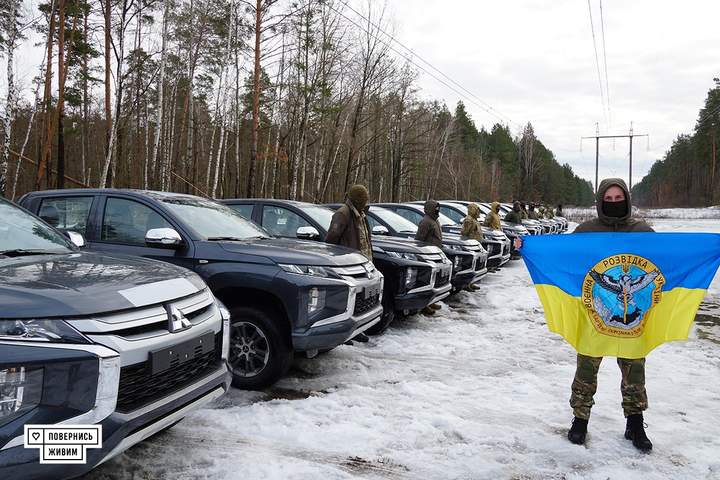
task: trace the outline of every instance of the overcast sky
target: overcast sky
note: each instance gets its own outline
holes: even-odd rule
[[[587,0],[386,0],[396,38],[501,113],[521,125],[531,121],[537,135],[562,163],[569,163],[579,175],[592,181],[594,177],[594,140],[584,140],[581,151],[580,136],[594,135],[596,122],[600,123],[601,134],[626,134],[633,120],[635,133],[650,133],[650,141],[637,137],[634,146],[634,182],[639,181],[656,159],[661,158],[678,134],[691,132],[713,78],[720,75],[720,0],[604,0],[603,9],[609,90],[610,125],[602,107]],[[444,100],[451,108],[462,99],[477,125],[489,128],[498,120],[471,100],[462,97],[430,76],[420,72],[421,97]],[[600,177],[621,176],[627,179],[628,140],[600,141]],[[18,63],[18,79],[28,96],[30,81],[42,59],[42,48],[32,48],[30,39],[21,48]],[[591,0],[603,85],[605,80],[600,19],[599,0]],[[37,0],[24,0],[29,11],[36,12]],[[354,0],[350,3],[359,9],[366,0]],[[4,75],[0,75],[0,90],[4,90]],[[520,127],[510,124],[514,134]]]
[[[569,163],[579,175],[590,180],[594,178],[595,140],[585,141],[580,151],[580,136],[595,135],[595,122],[600,122],[600,133],[626,134],[633,120],[635,133],[650,133],[650,146],[645,138],[636,138],[634,145],[634,183],[646,174],[653,162],[664,154],[678,134],[691,132],[713,78],[720,75],[720,0],[603,0],[611,121],[610,129],[603,114],[587,0],[387,0],[394,22],[397,38],[480,98],[519,124],[531,121],[537,135],[562,163]],[[628,139],[600,141],[600,176],[621,176],[627,180]],[[421,74],[422,94],[454,105],[461,97],[426,74]],[[591,0],[600,66],[604,82],[599,0]],[[463,98],[477,125],[491,126],[497,119]]]

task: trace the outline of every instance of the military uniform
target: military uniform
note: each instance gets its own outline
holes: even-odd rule
[[[598,190],[596,201],[598,217],[581,224],[575,229],[573,233],[600,232],[653,232],[652,228],[644,221],[632,218],[632,211],[629,190],[622,179],[607,179],[602,182]],[[589,419],[591,407],[594,403],[593,397],[597,388],[597,374],[603,357],[594,357],[578,354],[576,372],[571,391],[570,405],[573,409],[574,416],[585,420]],[[645,385],[645,359],[628,359],[618,358],[617,362],[622,374],[621,390],[622,396],[622,405],[625,416],[640,414],[649,407]],[[603,212],[604,194],[612,186],[619,186],[625,193],[627,208],[627,213],[622,217],[610,217]]]
[[[498,202],[493,202],[491,205],[491,211],[486,214],[484,225],[485,226],[495,230],[501,230],[501,223],[500,218],[498,213],[500,206]]]
[[[461,237],[464,239],[472,239],[480,241],[483,239],[482,229],[478,219],[480,212],[479,208],[476,204],[472,203],[468,206],[468,215],[463,220],[461,232]]]
[[[521,224],[523,219],[522,214],[522,210],[519,202],[515,202],[513,206],[513,210],[505,216],[505,221],[510,223]]]

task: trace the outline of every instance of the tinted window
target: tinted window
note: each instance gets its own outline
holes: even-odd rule
[[[145,245],[145,237],[148,230],[159,228],[174,228],[151,208],[135,201],[117,198],[108,198],[106,203],[101,234],[101,240],[116,243],[131,245]]]
[[[326,230],[329,230],[333,216],[335,211],[329,208],[321,206],[305,206],[300,209],[309,217],[316,222],[323,228]]]
[[[371,230],[373,230],[376,226],[380,226],[381,225],[372,215],[368,215],[367,218],[367,220]]]
[[[449,218],[457,223],[462,223],[464,216],[459,212],[451,208],[445,206],[441,206],[440,211],[441,209],[441,213],[445,215]]]
[[[306,226],[311,226],[308,222],[297,214],[283,207],[271,206],[263,206],[262,226],[273,234],[278,236],[287,237],[296,237],[298,228]]]
[[[239,214],[244,218],[248,220],[252,220],[252,214],[254,206],[253,205],[239,204],[231,204],[233,205],[228,205],[230,208]]]
[[[72,251],[69,242],[61,235],[41,221],[20,208],[7,202],[0,200],[0,243],[0,253],[15,250],[46,251],[50,253],[68,253]]]
[[[416,225],[419,224],[423,217],[423,215],[416,211],[406,208],[399,208],[395,210],[397,214],[408,220]]]
[[[93,196],[81,197],[51,198],[42,199],[39,216],[49,224],[61,230],[74,231],[86,236],[87,223],[93,199]]]

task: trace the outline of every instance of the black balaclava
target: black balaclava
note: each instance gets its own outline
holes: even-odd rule
[[[608,217],[621,218],[626,216],[628,212],[628,205],[627,200],[621,200],[623,201],[615,202],[603,201],[602,208],[603,213]]]

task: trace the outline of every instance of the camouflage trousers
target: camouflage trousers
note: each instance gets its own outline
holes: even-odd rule
[[[597,376],[603,357],[592,357],[578,354],[576,371],[573,383],[570,404],[573,409],[574,416],[583,419],[589,419],[591,409],[594,403],[593,397],[597,389]],[[625,417],[641,413],[648,408],[648,403],[645,385],[645,359],[628,359],[618,358],[617,362],[622,374],[621,388],[622,398],[622,405]]]

